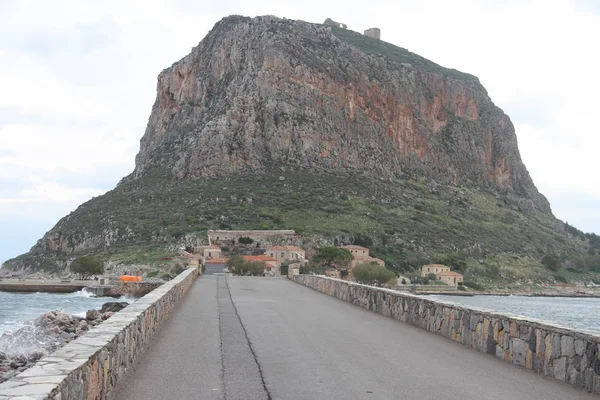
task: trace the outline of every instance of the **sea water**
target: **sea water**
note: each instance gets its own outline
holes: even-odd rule
[[[38,343],[38,336],[34,334],[36,330],[32,321],[49,311],[57,310],[84,318],[89,309],[99,309],[104,303],[117,300],[109,297],[92,297],[90,293],[82,290],[76,293],[66,294],[42,293],[14,293],[0,292],[0,352],[10,354],[14,353],[25,354],[43,349],[45,343]],[[117,301],[133,302],[133,299],[122,298]],[[19,349],[15,349],[15,343],[20,343]],[[7,337],[3,334],[14,334]]]

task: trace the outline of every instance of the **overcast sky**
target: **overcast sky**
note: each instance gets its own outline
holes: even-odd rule
[[[600,179],[596,160],[600,145],[597,123],[600,87],[598,41],[600,37],[600,0],[465,0],[325,1],[306,0],[288,5],[284,1],[126,0],[84,1],[0,0],[0,209],[0,262],[26,251],[61,218],[83,202],[114,187],[120,178],[130,173],[153,104],[158,73],[190,52],[220,18],[233,14],[253,16],[267,14],[319,23],[328,17],[347,24],[349,28],[360,32],[374,26],[382,28],[382,39],[408,49],[442,65],[479,76],[494,102],[512,118],[517,132],[521,154],[539,190],[549,198],[555,215],[587,232],[600,232]]]

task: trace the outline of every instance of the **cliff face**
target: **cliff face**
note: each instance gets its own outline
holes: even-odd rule
[[[159,74],[156,100],[136,161],[135,178],[154,166],[165,167],[174,177],[183,178],[267,171],[274,169],[316,171],[357,171],[382,175],[413,173],[457,184],[471,183],[510,191],[533,202],[541,211],[550,212],[549,204],[537,190],[520,158],[514,128],[509,118],[493,103],[476,77],[441,67],[401,48],[342,29],[271,17],[244,18],[228,17],[219,22],[203,41],[187,56]]]

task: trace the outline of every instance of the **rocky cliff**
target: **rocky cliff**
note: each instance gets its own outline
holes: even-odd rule
[[[246,18],[229,17],[222,20],[190,54],[161,73],[158,78],[157,96],[136,162],[135,177],[154,166],[164,167],[176,177],[182,178],[269,171],[279,167],[283,170],[365,172],[379,176],[414,172],[458,184],[470,183],[511,190],[546,212],[550,211],[549,204],[535,187],[520,157],[513,123],[491,100],[476,77],[441,67],[401,48],[339,28],[271,17]]]
[[[565,232],[565,225],[552,216],[548,202],[536,189],[519,155],[514,128],[508,116],[495,106],[476,77],[443,67],[399,47],[345,29],[271,17],[244,18],[235,16],[222,19],[188,56],[159,73],[157,95],[139,151],[134,172],[109,193],[91,200],[63,219],[26,254],[6,263],[10,269],[25,267],[52,269],[64,266],[78,254],[99,253],[102,257],[142,263],[152,262],[178,246],[198,242],[208,229],[295,229],[314,245],[356,241],[359,237],[389,263],[400,262],[406,255],[457,252],[478,258],[500,253],[517,253],[538,258],[547,253],[582,252],[585,248],[585,238],[577,231]]]

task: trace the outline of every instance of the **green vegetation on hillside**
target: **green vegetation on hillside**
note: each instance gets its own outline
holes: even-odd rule
[[[425,58],[413,53],[406,49],[399,47],[387,42],[369,37],[354,31],[333,26],[331,26],[332,32],[338,39],[356,47],[367,54],[372,54],[384,56],[389,59],[401,63],[408,63],[423,70],[450,76],[456,79],[471,81],[479,81],[475,76],[452,69],[443,67]]]
[[[71,264],[70,267],[71,272],[79,275],[80,279],[84,280],[94,275],[101,275],[104,271],[104,267],[102,262],[95,257],[87,256],[77,257]]]
[[[170,269],[175,249],[205,236],[208,229],[294,229],[305,238],[305,246],[322,247],[323,240],[331,245],[353,243],[370,247],[371,255],[386,260],[386,266],[398,274],[409,273],[425,263],[438,262],[444,263],[465,274],[468,279],[488,286],[515,281],[540,282],[552,275],[570,280],[597,275],[600,265],[589,252],[591,236],[560,230],[564,225],[549,214],[539,212],[523,213],[509,197],[498,196],[464,187],[440,185],[432,192],[424,179],[383,179],[347,174],[288,173],[260,175],[242,175],[226,178],[208,178],[201,180],[177,180],[155,173],[136,180],[127,180],[110,192],[87,202],[61,221],[53,232],[67,234],[72,244],[83,238],[104,238],[106,234],[118,239],[117,244],[88,250],[104,261],[109,260],[148,265],[158,268]],[[16,259],[42,267],[56,264],[44,261],[49,256],[34,248],[33,252]],[[545,255],[555,255],[560,261],[559,271],[550,271],[539,262]],[[57,253],[58,257],[68,258],[74,255]]]

